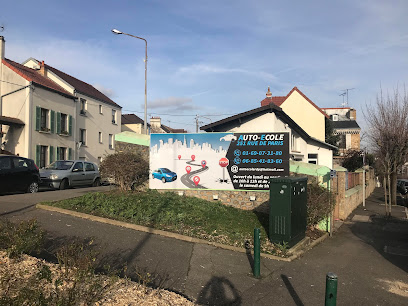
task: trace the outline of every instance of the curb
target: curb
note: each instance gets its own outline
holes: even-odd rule
[[[216,242],[212,242],[201,239],[165,231],[143,226],[137,225],[115,220],[92,215],[60,208],[41,204],[36,204],[36,208],[60,213],[84,219],[126,228],[161,236],[169,238],[172,238],[188,242],[211,245],[219,248],[247,254],[247,249],[221,244]],[[299,257],[307,250],[321,242],[328,237],[327,232],[326,234],[314,241],[304,249],[296,252],[289,257],[285,258],[269,254],[263,253],[260,254],[261,257],[280,261],[290,262]],[[252,250],[250,254],[254,254]]]

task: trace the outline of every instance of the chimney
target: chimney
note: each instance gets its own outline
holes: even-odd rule
[[[350,120],[356,120],[356,110],[352,108],[351,107],[348,113],[348,116]]]
[[[150,122],[151,127],[154,128],[160,128],[161,126],[161,118],[159,117],[151,117]]]
[[[266,94],[266,97],[272,99],[272,94],[270,90],[270,88],[268,85],[268,90]]]
[[[44,61],[43,60],[40,64],[40,68],[39,73],[44,76],[46,77],[47,76],[47,72],[46,70]]]
[[[5,41],[3,36],[0,36],[0,58],[1,60],[5,58]]]

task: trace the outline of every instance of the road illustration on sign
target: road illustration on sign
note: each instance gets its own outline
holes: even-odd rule
[[[186,174],[183,175],[180,180],[187,188],[208,189],[198,183],[196,184],[194,181],[194,177],[198,176],[199,178],[199,174],[209,170],[208,166],[204,165],[201,164],[203,163],[196,163],[192,160],[189,161],[185,163],[190,165],[186,167]],[[193,167],[199,167],[197,170],[191,171]]]

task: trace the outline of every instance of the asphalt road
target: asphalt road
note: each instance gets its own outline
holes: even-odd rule
[[[218,305],[324,305],[325,283],[326,272],[335,272],[338,276],[338,305],[407,305],[408,299],[408,223],[402,219],[404,211],[398,207],[392,210],[401,218],[385,221],[379,214],[383,209],[378,199],[379,195],[375,193],[367,202],[367,210],[360,208],[356,210],[357,217],[344,223],[332,238],[327,239],[299,259],[289,263],[265,259],[261,259],[261,279],[253,279],[251,271],[252,255],[238,253],[206,245],[191,243],[73,217],[53,212],[35,209],[32,205],[38,202],[76,196],[88,192],[105,189],[110,187],[99,187],[37,193],[33,195],[21,194],[0,197],[0,207],[1,215],[15,221],[35,218],[48,233],[50,240],[50,248],[55,248],[75,238],[85,241],[92,239],[95,250],[100,252],[100,259],[114,267],[119,268],[126,264],[129,277],[144,271],[151,273],[155,284],[179,292],[201,304]]]
[[[193,177],[200,174],[201,173],[208,170],[209,169],[208,166],[202,167],[202,165],[193,163],[193,161],[186,162],[186,163],[191,166],[196,166],[201,167],[197,170],[195,170],[185,174],[181,177],[181,181],[186,187],[190,188],[203,189],[207,189],[207,188],[199,184],[196,185],[193,181]]]

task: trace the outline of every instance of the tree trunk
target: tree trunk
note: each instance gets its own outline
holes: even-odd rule
[[[390,174],[387,175],[388,180],[389,196],[389,216],[391,216],[392,207],[393,201],[392,203],[391,192],[391,181]]]
[[[397,203],[397,175],[396,171],[395,171],[391,173],[391,197],[393,205],[396,205]]]
[[[386,177],[384,174],[383,181],[384,193],[385,209],[385,214],[387,218],[388,215],[388,209],[387,192],[387,184]]]

